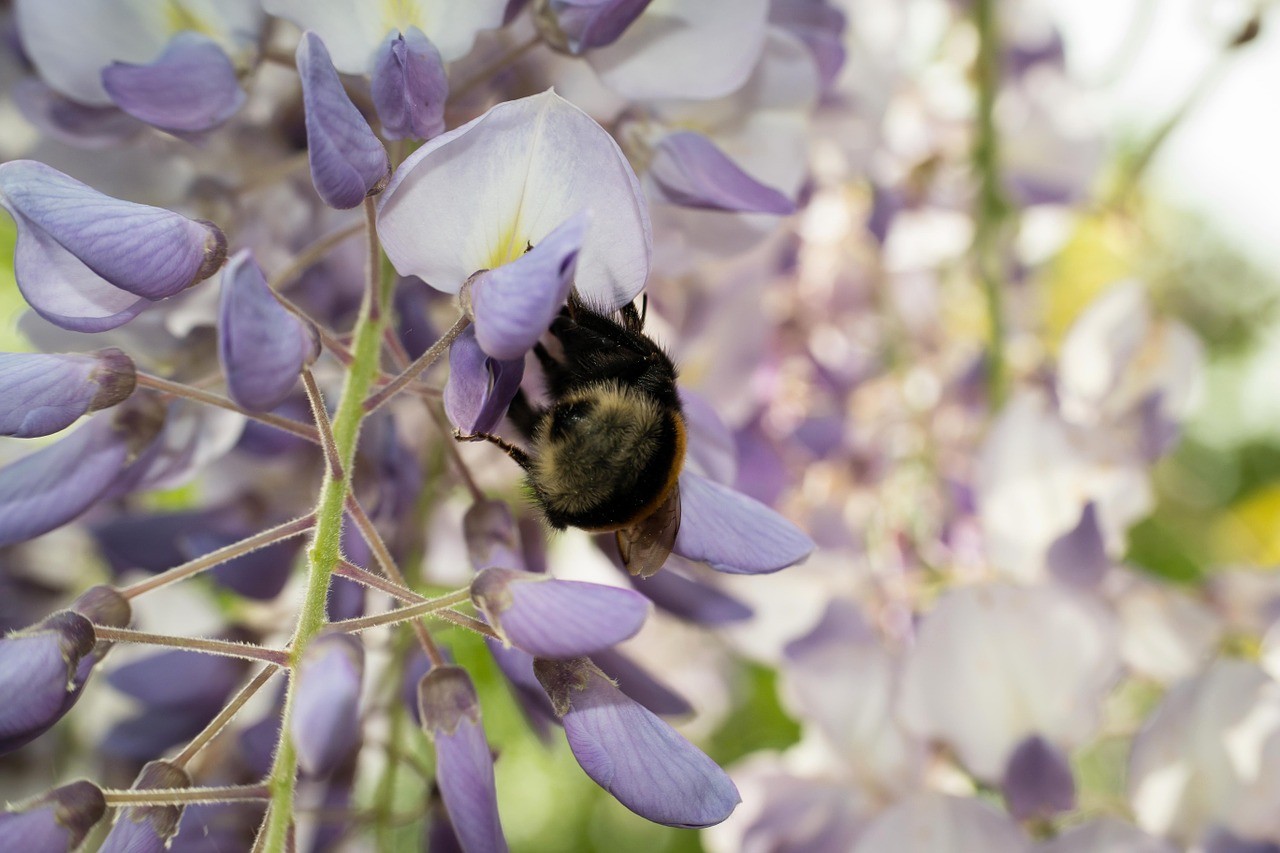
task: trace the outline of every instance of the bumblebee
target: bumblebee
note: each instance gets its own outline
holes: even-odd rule
[[[487,433],[458,437],[467,440],[488,440],[500,446],[524,469],[528,489],[549,525],[557,529],[576,527],[595,532],[614,532],[624,564],[632,574],[646,577],[658,572],[670,553],[680,525],[679,476],[685,457],[686,431],[676,384],[677,370],[668,355],[644,333],[644,314],[629,303],[614,316],[592,309],[573,294],[550,326],[549,335],[557,355],[540,342],[534,350],[545,374],[548,405],[535,407],[521,389],[511,403],[507,415],[529,445],[527,452]]]

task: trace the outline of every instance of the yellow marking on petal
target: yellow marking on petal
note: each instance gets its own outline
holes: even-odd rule
[[[213,26],[203,20],[179,0],[170,0],[166,5],[166,25],[169,32],[175,34],[182,31],[191,31],[215,38],[217,33]]]
[[[502,229],[490,252],[485,269],[493,269],[513,261],[522,256],[529,247],[529,241],[520,225],[519,212],[510,224]]]
[[[385,31],[398,30],[403,32],[413,25],[423,30],[425,22],[420,2],[416,0],[382,0],[382,8]]]

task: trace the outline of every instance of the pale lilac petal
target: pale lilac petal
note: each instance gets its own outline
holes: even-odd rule
[[[546,332],[573,288],[577,260],[590,219],[584,212],[579,212],[557,227],[541,241],[512,262],[482,273],[471,280],[468,291],[478,344],[492,359],[508,361],[522,358]]]
[[[110,832],[99,849],[99,853],[165,853],[172,838],[177,832],[183,811],[182,806],[164,805],[160,806],[135,806],[120,810]],[[165,761],[153,761],[146,764],[135,779],[132,788],[142,790],[184,788],[190,787],[192,783],[188,774],[178,765]]]
[[[693,707],[687,699],[654,677],[638,664],[615,648],[601,650],[591,655],[592,662],[611,679],[623,693],[657,715],[671,717],[682,717],[693,713]]]
[[[62,610],[25,631],[0,638],[0,695],[6,697],[0,708],[0,755],[9,752],[25,744],[48,728],[69,709],[68,695],[73,689],[78,665],[93,649],[95,643],[92,625],[83,615]]]
[[[1016,820],[1050,819],[1063,812],[1070,811],[1076,807],[1076,788],[1068,758],[1062,751],[1038,735],[1032,735],[1022,741],[1013,751],[1006,766],[1002,783],[1002,789],[1008,811]]]
[[[633,590],[584,582],[556,580],[538,574],[502,568],[487,568],[471,584],[472,600],[490,623],[507,642],[537,657],[556,658],[580,657],[614,645],[636,635],[653,608],[648,599]]]
[[[737,472],[737,449],[734,435],[705,396],[681,387],[679,391],[682,411],[688,436],[686,463],[696,466],[697,473],[726,485],[733,485]]]
[[[1111,561],[1106,551],[1104,536],[1098,520],[1096,504],[1092,500],[1085,505],[1078,525],[1054,541],[1049,547],[1046,558],[1047,566],[1055,578],[1081,587],[1092,587],[1098,584],[1111,566]]]
[[[1132,825],[1112,817],[1105,817],[1070,829],[1036,849],[1036,853],[1175,853],[1174,847],[1168,843],[1147,834]]]
[[[403,163],[379,201],[378,229],[384,248],[399,272],[418,276],[438,290],[456,294],[471,274],[514,261],[580,210],[589,210],[592,216],[577,264],[578,290],[589,303],[611,310],[633,301],[648,276],[652,239],[648,213],[634,173],[613,138],[580,109],[550,92],[500,104],[471,122],[429,141]]]
[[[416,27],[411,27],[404,33],[392,33],[380,49],[375,62],[371,83],[373,102],[382,126],[382,136],[387,139],[431,139],[445,130],[444,109],[448,94],[448,79],[440,53],[432,42]]]
[[[23,541],[55,529],[77,517],[104,495],[137,454],[154,437],[158,424],[136,432],[126,416],[123,421],[113,412],[93,419],[69,435],[0,469],[0,547]]]
[[[900,801],[876,819],[853,848],[853,853],[948,853],[975,851],[985,853],[1028,853],[1030,842],[1007,816],[979,799],[955,797],[933,792],[922,792]]]
[[[1204,842],[1198,849],[1202,853],[1280,853],[1280,843],[1266,839],[1258,839],[1240,836],[1225,828],[1217,827],[1207,833]]]
[[[53,324],[76,331],[102,331],[122,324],[145,308],[148,302],[169,297],[214,274],[225,258],[225,239],[221,231],[209,223],[194,221],[170,211],[111,198],[41,163],[19,160],[0,165],[0,202],[14,218],[19,230],[14,262],[19,288],[30,305]]]
[[[103,87],[114,103],[128,114],[160,129],[177,133],[197,133],[214,129],[234,115],[246,101],[246,95],[239,85],[235,68],[226,53],[209,37],[190,31],[183,31],[174,36],[156,60],[143,64],[115,62],[102,70]]]
[[[218,317],[218,353],[231,398],[251,411],[269,411],[282,403],[294,388],[303,367],[313,362],[319,355],[318,338],[310,326],[283,306],[268,285],[262,271],[247,249],[232,256],[223,272]]]
[[[492,756],[481,722],[480,708],[475,689],[465,670],[455,666],[436,666],[424,676],[418,686],[419,713],[424,727],[435,743],[437,783],[462,848],[466,853],[504,853],[508,848],[499,820]]]
[[[364,665],[364,646],[353,636],[346,634],[328,634],[318,638],[306,647],[298,672],[294,711],[291,717],[291,735],[296,745],[301,769],[312,775],[323,775],[333,770],[353,749],[359,737],[359,704]]]
[[[665,136],[655,149],[648,174],[654,183],[659,200],[680,206],[708,210],[785,215],[795,212],[795,204],[780,192],[757,181],[744,171],[704,135],[689,131],[682,131]]]
[[[314,32],[306,32],[298,46],[296,60],[302,83],[310,167],[314,185],[323,201],[334,208],[347,209],[360,205],[367,196],[376,193],[385,183],[390,171],[390,163],[384,147],[346,93],[321,39]]]
[[[536,20],[542,33],[556,48],[575,54],[612,44],[645,10],[653,0],[549,0],[537,4]]]
[[[92,150],[112,148],[128,142],[145,129],[146,125],[118,108],[86,105],[66,98],[37,78],[26,78],[15,83],[11,90],[11,96],[22,115],[44,135],[77,148]]]
[[[133,361],[120,349],[110,348],[93,353],[81,354],[0,353],[0,435],[28,438],[52,434],[70,425],[84,414],[113,406],[127,398],[135,388],[136,376]]]
[[[681,504],[681,523],[673,551],[690,560],[705,562],[716,570],[736,574],[752,574],[774,572],[803,561],[815,547],[812,540],[792,523],[768,507],[739,492],[686,470],[679,477]]]
[[[478,501],[469,508],[463,518],[463,532],[471,564],[477,572],[493,566],[509,569],[524,569],[524,560],[520,553],[520,544],[514,519],[506,502],[495,500]]]
[[[782,27],[800,39],[809,50],[818,68],[823,91],[829,90],[834,83],[845,63],[844,32],[846,28],[846,17],[843,11],[824,0],[772,0],[770,8],[769,20],[771,24]]]
[[[467,434],[492,432],[501,421],[520,386],[524,371],[524,358],[501,362],[486,355],[479,345],[474,327],[468,327],[450,346],[449,358],[450,372],[445,386],[443,398],[446,414],[453,425]]]
[[[95,824],[106,814],[106,802],[103,793],[97,786],[87,780],[80,780],[54,789],[32,799],[10,806],[0,814],[0,849],[30,853],[68,853],[78,847]]]
[[[622,693],[604,674],[586,660],[564,661],[536,660],[535,671],[561,717],[571,750],[586,774],[628,808],[646,819],[671,826],[694,828],[710,826],[727,819],[741,799],[729,776],[712,760],[653,713]]]

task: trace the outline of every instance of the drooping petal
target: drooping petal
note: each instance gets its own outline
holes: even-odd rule
[[[176,834],[184,807],[177,805],[150,805],[129,807],[120,810],[110,832],[99,849],[99,853],[165,853],[171,838]],[[174,763],[165,761],[152,761],[143,766],[132,787],[141,790],[184,788],[191,786],[191,779],[183,769]]]
[[[226,242],[221,230],[209,223],[191,220],[171,211],[111,198],[39,162],[19,160],[0,164],[0,202],[14,218],[19,230],[14,262],[19,287],[30,306],[53,324],[75,331],[90,332],[114,328],[135,316],[151,301],[167,298],[214,274],[225,260]]]
[[[613,138],[577,107],[551,92],[499,104],[474,121],[429,141],[402,164],[379,201],[378,232],[389,257],[402,274],[418,276],[437,289],[454,294],[475,271],[496,268],[520,257],[529,245],[537,246],[556,228],[579,211],[588,210],[592,216],[577,264],[579,291],[590,304],[611,310],[628,303],[641,291],[648,273],[652,239],[648,214],[634,174]]]
[[[653,0],[539,0],[535,4],[534,20],[543,36],[553,47],[574,54],[612,44],[645,10]]]
[[[626,807],[649,820],[671,826],[694,828],[715,825],[729,816],[741,799],[735,785],[719,766],[657,716],[621,692],[604,674],[587,660],[557,661],[538,659],[534,670],[561,718],[571,750],[585,772]]]
[[[1067,756],[1060,750],[1040,736],[1032,735],[1022,741],[1013,751],[1006,766],[1001,786],[1008,810],[1015,819],[1022,821],[1037,818],[1052,818],[1062,812],[1070,811],[1076,807],[1076,787]]]
[[[665,570],[642,580],[638,579],[631,580],[636,590],[652,601],[659,608],[668,613],[691,622],[707,625],[721,625],[743,621],[751,618],[753,611],[748,605],[712,586],[683,576],[672,570],[669,562]]]
[[[364,646],[352,635],[334,633],[322,636],[308,645],[300,665],[295,697],[295,709],[291,719],[291,735],[297,747],[300,766],[310,775],[323,775],[333,770],[351,751],[359,738],[359,703],[364,664]]]
[[[322,200],[333,208],[346,209],[360,205],[367,196],[375,193],[384,186],[390,171],[390,163],[384,147],[346,93],[321,39],[313,32],[306,32],[298,45],[296,60],[302,83],[308,146],[308,156],[313,182]]]
[[[472,600],[505,641],[537,657],[562,658],[580,657],[614,645],[636,635],[653,607],[647,599],[633,590],[590,583],[557,580],[533,573],[501,568],[487,568],[471,584]]]
[[[411,27],[404,33],[392,33],[382,45],[375,61],[371,84],[373,102],[382,126],[382,137],[393,140],[409,138],[426,140],[438,135],[445,130],[444,109],[448,94],[448,79],[440,53],[432,42],[416,27]]]
[[[487,356],[478,342],[474,326],[470,326],[450,345],[449,358],[450,373],[446,381],[443,398],[446,413],[451,423],[466,434],[492,432],[501,421],[520,386],[524,371],[524,358],[507,361],[499,361]]]
[[[463,518],[463,530],[469,558],[473,568],[478,572],[490,567],[499,567],[507,569],[524,569],[524,561],[519,551],[520,545],[514,520],[507,502],[495,500],[478,501],[469,508]]]
[[[868,828],[853,849],[853,853],[898,853],[909,850],[913,853],[957,853],[961,851],[982,851],[986,853],[1027,853],[1030,843],[1007,816],[978,799],[949,796],[934,792],[922,792],[902,800],[879,816]]]
[[[118,348],[108,348],[94,353],[80,354],[0,353],[0,435],[28,438],[52,434],[68,426],[84,414],[113,406],[127,398],[135,390],[136,374],[132,360]]]
[[[610,648],[591,654],[591,661],[614,682],[623,693],[656,715],[670,717],[683,717],[693,713],[693,707],[687,699],[656,678],[626,655],[614,648]]]
[[[127,412],[118,410],[92,420],[71,434],[0,469],[0,546],[27,540],[61,526],[83,513],[108,491],[137,455],[156,435],[160,424],[140,421]]]
[[[664,137],[655,149],[648,173],[656,188],[659,200],[680,206],[706,210],[787,215],[795,212],[795,204],[780,192],[757,181],[744,171],[704,135],[690,131],[681,131]]]
[[[463,850],[469,853],[504,853],[508,848],[499,820],[492,755],[482,727],[478,697],[466,671],[457,666],[435,666],[423,677],[418,686],[418,706],[423,726],[435,743],[437,783]]]
[[[92,626],[84,616],[68,611],[60,611],[27,630],[0,639],[0,694],[7,698],[0,707],[0,755],[17,749],[44,731],[64,713],[80,661],[92,651],[95,641]]]
[[[0,848],[28,853],[69,853],[77,848],[95,824],[105,815],[106,803],[103,793],[97,786],[87,780],[79,780],[52,790],[26,801],[12,805],[0,814]]]
[[[1085,505],[1078,525],[1054,541],[1047,550],[1046,565],[1055,578],[1080,587],[1091,587],[1100,582],[1111,565],[1102,531],[1098,521],[1096,505],[1091,501]]]
[[[226,53],[211,39],[196,32],[184,31],[174,36],[155,60],[144,64],[115,62],[102,70],[103,87],[114,103],[128,114],[162,130],[178,133],[200,133],[220,126],[239,110],[247,98],[239,84],[235,68]]]
[[[814,542],[795,525],[771,509],[739,492],[686,470],[680,474],[681,522],[673,552],[688,559],[707,563],[716,570],[736,574],[752,574],[774,572],[804,560],[815,547]]]
[[[262,271],[247,249],[229,259],[222,277],[218,322],[218,353],[231,398],[251,411],[269,411],[282,403],[296,385],[302,368],[319,356],[319,345],[314,329],[282,305],[268,285]]]
[[[589,218],[585,212],[579,212],[557,227],[541,241],[512,262],[479,274],[470,280],[464,292],[464,301],[468,299],[480,348],[492,358],[501,361],[521,359],[547,331],[573,287],[577,261],[588,226]]]

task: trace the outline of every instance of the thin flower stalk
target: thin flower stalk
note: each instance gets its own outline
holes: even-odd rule
[[[94,624],[95,637],[101,641],[123,642],[156,646],[259,661],[278,666],[288,666],[289,658],[287,651],[266,648],[245,643],[204,638],[192,638],[158,634]]]

